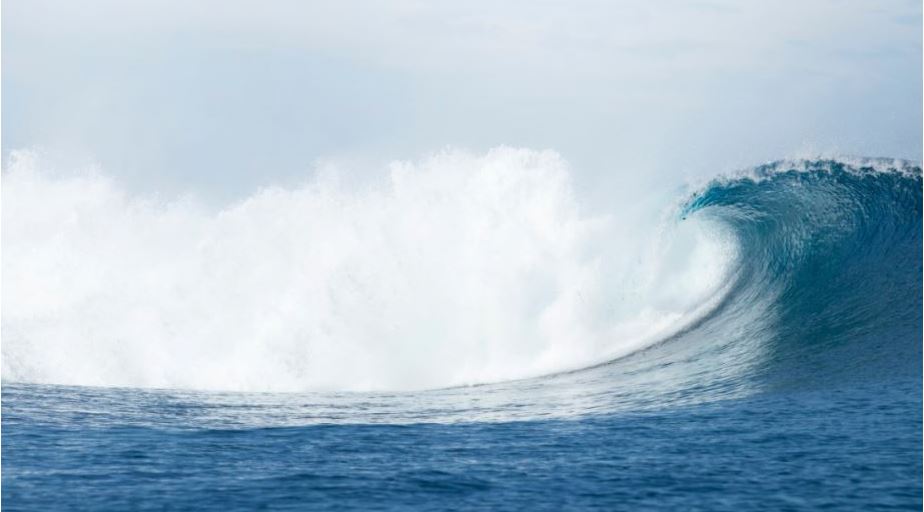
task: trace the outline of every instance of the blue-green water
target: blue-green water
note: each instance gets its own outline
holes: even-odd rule
[[[733,233],[741,253],[729,292],[715,309],[690,328],[643,351],[590,369],[521,381],[411,393],[223,393],[54,386],[4,382],[2,395],[3,505],[7,510],[258,510],[305,509],[338,510],[587,509],[626,510],[919,510],[922,505],[922,399],[921,170],[907,163],[818,161],[772,164],[741,177],[713,182],[689,199],[680,216],[702,215]]]

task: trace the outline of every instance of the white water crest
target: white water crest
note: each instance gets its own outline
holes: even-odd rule
[[[604,214],[587,214],[574,191],[568,164],[556,152],[497,148],[482,155],[449,149],[412,162],[394,162],[361,185],[344,178],[345,170],[329,169],[292,188],[266,188],[215,211],[187,198],[167,201],[130,194],[103,173],[46,168],[36,153],[14,151],[3,173],[2,375],[4,380],[66,384],[256,391],[423,389],[522,378],[584,367],[626,354],[661,339],[698,318],[722,293],[735,259],[734,244],[714,225],[694,219],[678,222],[667,203],[643,215],[615,205]]]

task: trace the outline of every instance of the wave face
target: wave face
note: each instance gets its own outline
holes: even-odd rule
[[[3,379],[42,383],[261,391],[419,389],[547,376],[493,387],[502,392],[482,401],[483,417],[509,416],[508,405],[515,402],[523,415],[561,414],[675,400],[698,400],[774,387],[825,385],[847,379],[921,375],[921,169],[911,163],[887,160],[834,160],[778,162],[710,182],[689,196],[671,199],[656,207],[589,216],[578,208],[566,164],[554,153],[500,148],[482,156],[449,151],[417,163],[395,163],[376,181],[356,187],[334,172],[294,189],[269,189],[215,213],[190,202],[159,203],[129,195],[99,175],[55,177],[24,153],[14,159],[4,179]],[[466,393],[444,390],[416,396],[413,405],[386,402],[386,409],[426,408],[431,422]]]
[[[757,168],[737,178],[717,180],[691,198],[684,210],[684,216],[711,216],[734,231],[739,253],[736,289],[710,321],[727,329],[744,328],[738,319],[759,314],[759,328],[743,336],[730,333],[724,338],[751,345],[752,375],[762,386],[812,386],[859,379],[879,380],[888,376],[920,377],[922,312],[921,167],[902,161],[867,160],[778,162]]]

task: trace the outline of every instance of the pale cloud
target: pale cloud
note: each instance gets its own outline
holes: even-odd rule
[[[303,173],[315,158],[408,158],[449,144],[481,149],[503,144],[557,149],[593,182],[627,174],[655,174],[680,167],[701,172],[814,150],[921,158],[921,2],[731,2],[464,2],[158,2],[9,0],[3,8],[4,151],[34,145],[82,155],[144,187],[222,189],[235,193]]]

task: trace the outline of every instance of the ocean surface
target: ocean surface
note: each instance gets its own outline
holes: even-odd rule
[[[922,498],[922,173],[918,164],[881,159],[780,161],[714,180],[683,196],[667,216],[674,226],[695,226],[718,242],[705,251],[671,252],[670,262],[697,257],[693,270],[677,273],[677,294],[703,301],[673,324],[625,350],[600,349],[594,357],[575,357],[557,370],[457,386],[450,362],[433,355],[434,373],[415,375],[415,368],[371,375],[367,391],[338,387],[338,367],[332,364],[322,386],[288,390],[302,374],[255,352],[242,352],[267,369],[234,391],[214,390],[212,376],[239,371],[238,358],[209,369],[208,380],[186,366],[142,378],[120,371],[145,360],[161,361],[159,352],[120,352],[125,334],[82,323],[82,330],[35,327],[89,317],[106,301],[54,303],[22,294],[24,306],[7,306],[19,297],[4,285],[4,379],[2,387],[2,504],[5,510],[749,510],[921,510]],[[690,301],[640,294],[628,302],[656,297],[657,311],[690,308]],[[709,269],[710,284],[683,295],[699,267]],[[404,372],[417,382],[449,384],[422,391],[399,385]],[[722,266],[709,267],[709,257],[725,244],[731,247]],[[541,371],[543,358],[524,348],[519,353]],[[338,297],[345,310],[370,293]],[[305,373],[304,382],[314,384],[319,370]],[[42,359],[51,345],[60,347],[59,354]],[[509,362],[512,352],[486,360]],[[348,332],[332,322],[328,332]],[[97,335],[98,345],[80,344]],[[579,330],[589,337],[603,331]]]

